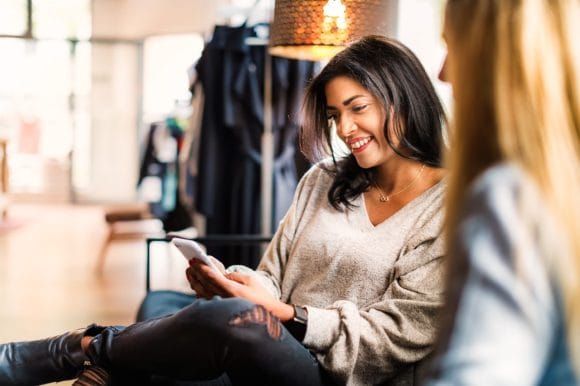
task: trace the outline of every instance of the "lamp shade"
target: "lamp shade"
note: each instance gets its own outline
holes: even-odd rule
[[[270,45],[269,52],[273,55],[296,59],[317,61],[329,58],[344,48],[347,43],[365,35],[373,34],[386,35],[388,30],[389,14],[388,0],[276,0],[273,21],[270,28]]]

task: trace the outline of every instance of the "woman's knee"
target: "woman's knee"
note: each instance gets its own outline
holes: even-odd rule
[[[194,302],[177,313],[173,316],[177,322],[187,329],[195,328],[204,331],[209,329],[213,330],[227,327],[231,319],[238,315],[254,308],[255,304],[247,300],[239,298],[222,298],[217,296],[211,299],[198,299]]]
[[[228,326],[232,336],[244,339],[248,339],[257,336],[261,338],[266,338],[273,341],[279,341],[282,337],[282,325],[278,318],[271,313],[264,307],[260,305],[253,304],[251,307],[233,315],[228,322]],[[253,331],[249,335],[248,331]]]
[[[276,341],[280,340],[282,335],[282,326],[278,319],[263,307],[247,300],[238,298],[223,298],[215,297],[209,300],[201,299],[174,315],[182,326],[184,331],[203,331],[215,338],[220,337],[234,345],[247,346],[261,342],[265,339]]]

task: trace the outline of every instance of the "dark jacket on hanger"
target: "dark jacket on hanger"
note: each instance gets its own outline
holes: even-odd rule
[[[206,216],[206,234],[261,234],[261,139],[263,128],[264,102],[264,70],[265,46],[253,46],[246,43],[248,37],[255,36],[253,27],[243,27],[216,26],[211,40],[206,46],[196,68],[205,96],[198,161],[199,170],[196,182],[195,201],[197,211]],[[290,60],[272,57],[272,101],[275,143],[274,188],[274,224],[278,223],[290,204],[297,181],[296,162],[297,115],[306,82],[314,75],[318,65],[312,62]],[[210,253],[219,258],[226,264],[244,264],[255,268],[260,258],[259,251],[255,248],[210,248]]]

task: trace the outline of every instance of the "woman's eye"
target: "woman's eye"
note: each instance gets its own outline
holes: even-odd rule
[[[366,105],[357,105],[352,107],[354,108],[352,108],[354,112],[361,112],[365,110],[368,106],[368,105],[364,104]]]

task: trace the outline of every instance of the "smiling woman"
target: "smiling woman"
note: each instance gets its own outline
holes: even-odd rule
[[[364,193],[365,204],[373,223],[380,223],[444,177],[440,167],[441,159],[442,135],[445,118],[442,106],[428,77],[416,56],[407,48],[400,43],[377,36],[369,36],[352,45],[349,50],[335,56],[311,85],[305,101],[305,121],[302,131],[303,151],[314,161],[330,155],[334,161],[329,168],[337,177],[329,192],[330,201],[337,209],[343,204],[349,207],[354,198]],[[333,127],[351,152],[349,156],[339,159],[331,141]]]
[[[442,231],[444,186],[443,173],[439,167],[442,138],[443,110],[423,69],[410,51],[395,40],[371,36],[354,43],[332,59],[312,82],[307,93],[302,144],[305,151],[333,157],[317,163],[301,178],[292,203],[255,271],[241,266],[220,267],[225,275],[218,274],[208,266],[193,262],[185,271],[196,296],[171,315],[122,327],[95,328],[32,342],[0,344],[0,381],[17,379],[24,384],[78,376],[86,360],[113,378],[126,377],[132,381],[118,384],[144,384],[160,375],[175,380],[216,379],[232,384],[279,385],[325,385],[414,384],[419,365],[432,350],[441,305],[444,244]],[[353,154],[337,159],[330,144],[332,125]],[[381,195],[389,195],[390,200],[381,200]]]
[[[376,98],[357,82],[345,76],[338,76],[327,83],[325,90],[327,97],[327,117],[334,121],[338,135],[351,150],[360,165],[364,168],[372,167],[379,161],[375,157],[383,155],[379,152],[364,151],[375,144],[379,148],[383,147],[393,153],[388,144],[383,131],[383,124],[386,119],[385,111]]]

